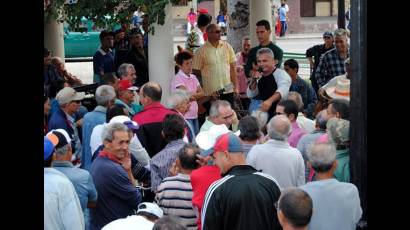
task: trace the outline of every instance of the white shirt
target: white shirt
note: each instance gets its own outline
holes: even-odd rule
[[[247,163],[257,169],[275,178],[282,190],[292,186],[296,187],[305,184],[305,168],[303,159],[301,153],[297,149],[290,146],[287,141],[279,141],[271,139],[266,142],[266,143],[258,145],[254,145],[248,154],[247,159]]]
[[[103,227],[102,230],[151,230],[155,224],[144,217],[139,215],[133,215],[125,218],[119,219],[116,220],[111,222]]]
[[[308,133],[310,133],[315,130],[315,122],[312,120],[305,117],[303,113],[299,112],[298,115],[297,119],[296,121],[300,128],[301,128],[307,132]]]

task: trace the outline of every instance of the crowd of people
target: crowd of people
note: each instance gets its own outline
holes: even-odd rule
[[[229,42],[221,40],[221,25],[211,23],[212,16],[201,12],[188,37],[186,45],[175,57],[176,73],[171,77],[171,85],[162,85],[149,80],[147,47],[143,30],[128,30],[126,24],[117,32],[102,31],[100,35],[101,46],[96,52],[93,59],[96,106],[90,111],[80,103],[86,98],[85,92],[77,92],[75,88],[83,84],[79,79],[66,71],[60,57],[51,57],[51,51],[44,49],[44,220],[45,229],[205,229],[354,229],[362,214],[358,189],[350,182],[349,161],[349,109],[351,72],[346,30],[341,29],[323,34],[324,44],[309,48],[306,53],[311,65],[311,85],[298,75],[299,65],[295,59],[283,60],[283,50],[270,40],[272,30],[270,21],[261,20],[256,23],[256,34],[260,44],[251,48],[249,36],[243,38],[241,51],[235,53]],[[164,99],[161,90],[166,87],[171,88],[171,95]],[[242,105],[246,113],[239,116],[238,103]]]

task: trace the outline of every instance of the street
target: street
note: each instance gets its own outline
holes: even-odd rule
[[[321,44],[323,41],[321,37],[301,37],[293,36],[295,37],[277,39],[277,45],[282,48],[284,52],[299,53],[305,53],[306,49],[312,46],[317,44]],[[67,62],[66,67],[69,72],[78,77],[86,84],[91,84],[93,75],[93,67],[92,62]],[[174,54],[178,53],[177,52],[177,45],[180,45],[181,47],[185,47],[184,37],[174,37]],[[299,75],[305,79],[309,77],[309,69],[301,67],[299,71]]]

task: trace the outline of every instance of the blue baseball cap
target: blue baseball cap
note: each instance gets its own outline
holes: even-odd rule
[[[44,136],[44,160],[48,159],[54,152],[54,145],[52,141],[46,136]]]

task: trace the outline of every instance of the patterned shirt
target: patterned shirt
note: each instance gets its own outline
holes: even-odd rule
[[[330,50],[324,54],[323,55],[317,68],[315,74],[316,79],[319,86],[321,87],[326,84],[329,80],[336,76],[345,74],[345,69],[344,64],[345,58],[342,58],[336,48]],[[349,58],[349,52],[348,52],[346,58]]]
[[[151,190],[156,192],[158,187],[163,179],[171,175],[169,171],[172,165],[177,158],[177,154],[179,150],[183,147],[185,143],[182,139],[177,139],[179,140],[172,141],[166,145],[164,149],[159,152],[150,160],[151,180]]]
[[[159,186],[158,191],[156,198],[158,204],[164,212],[164,215],[173,215],[181,218],[181,223],[185,226],[190,230],[197,230],[196,216],[192,204],[192,199],[193,193],[191,184],[190,175],[180,173],[175,176],[165,178]]]
[[[190,51],[190,52],[195,53],[199,48],[200,47],[205,44],[204,35],[201,30],[197,27],[195,27],[189,34],[187,38],[186,44],[185,48]]]
[[[216,49],[208,40],[195,54],[193,61],[193,68],[201,71],[202,80],[204,93],[207,96],[211,95],[212,93],[221,89],[225,86],[231,83],[230,74],[230,65],[235,64],[236,60],[235,54],[233,49],[231,45],[224,41],[220,41]],[[230,93],[234,91],[231,90],[225,93]]]

